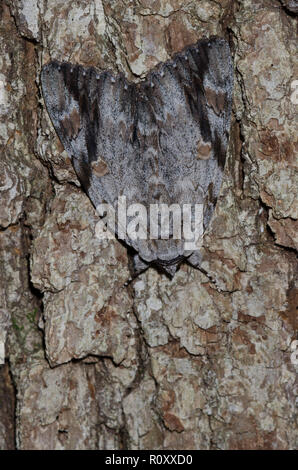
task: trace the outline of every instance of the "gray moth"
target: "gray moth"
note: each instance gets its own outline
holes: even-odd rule
[[[122,73],[115,75],[108,71],[99,71],[95,68],[54,61],[43,66],[41,77],[43,95],[47,110],[56,131],[71,160],[82,186],[96,208],[104,202],[117,209],[119,197],[125,197],[126,205],[139,204],[149,209],[152,205],[187,205],[193,207],[197,204],[203,208],[203,231],[207,229],[214,211],[222,181],[229,135],[233,84],[233,67],[228,43],[223,38],[214,37],[207,39],[202,39],[173,56],[171,60],[159,64],[139,83],[129,82]],[[126,245],[132,248],[135,268],[138,273],[151,265],[173,276],[182,261],[186,260],[194,266],[200,267],[200,250],[186,248],[184,237],[176,238],[171,230],[168,237],[164,238],[159,227],[155,238],[150,237],[149,226],[145,226],[148,237],[136,238],[126,233],[124,237]],[[163,223],[159,215],[156,220],[158,227]],[[120,226],[116,224],[116,234],[119,235]],[[191,222],[194,216],[191,211]]]

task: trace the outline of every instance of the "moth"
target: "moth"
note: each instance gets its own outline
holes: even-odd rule
[[[115,75],[109,71],[100,71],[95,68],[55,61],[50,62],[42,68],[41,79],[43,95],[47,110],[56,131],[71,160],[80,182],[95,207],[106,202],[116,209],[120,197],[124,197],[128,205],[137,204],[149,209],[155,205],[201,206],[203,231],[208,227],[218,198],[223,175],[230,128],[233,82],[233,68],[229,45],[223,38],[213,37],[202,39],[173,56],[171,60],[159,64],[147,74],[146,78],[138,83],[129,82],[122,73]],[[167,238],[162,237],[159,229],[155,238],[150,237],[149,228],[145,225],[146,238],[135,238],[126,233],[124,242],[133,249],[135,270],[139,272],[152,265],[173,276],[184,259],[198,268],[201,260],[200,250],[186,248],[185,238],[174,237],[172,228]],[[190,219],[193,224],[194,213],[191,208]],[[120,224],[116,225],[116,235],[120,233]],[[162,221],[158,215],[157,224],[161,228]]]

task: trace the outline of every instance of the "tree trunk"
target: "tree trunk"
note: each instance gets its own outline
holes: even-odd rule
[[[295,174],[295,148],[297,132],[294,119],[298,101],[295,90],[296,18],[297,2],[272,0],[245,1],[119,0],[7,0],[0,3],[0,135],[2,150],[0,164],[0,281],[0,348],[5,343],[5,364],[0,366],[0,449],[293,449],[298,447],[295,402],[297,395],[297,355],[294,350],[297,331],[297,291],[295,287],[297,235],[297,181]],[[116,240],[100,242],[95,236],[96,211],[80,186],[67,154],[62,147],[46,112],[40,89],[40,67],[51,58],[123,72],[131,80],[140,80],[155,65],[202,37],[213,35],[225,37],[231,44],[235,70],[235,79],[230,144],[221,193],[210,228],[204,238],[202,272],[183,263],[173,280],[151,268],[131,280],[128,250]]]

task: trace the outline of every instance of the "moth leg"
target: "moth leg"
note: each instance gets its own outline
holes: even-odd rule
[[[187,262],[192,266],[196,268],[200,268],[200,267],[202,260],[202,254],[199,252],[201,251],[195,251],[187,258]]]

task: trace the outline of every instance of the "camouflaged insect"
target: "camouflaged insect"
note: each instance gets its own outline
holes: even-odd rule
[[[43,94],[47,109],[58,136],[71,159],[79,180],[95,207],[104,202],[116,207],[119,195],[126,196],[127,204],[140,203],[149,208],[150,204],[204,204],[204,231],[208,227],[220,190],[226,156],[230,124],[233,81],[233,67],[228,43],[222,38],[213,37],[201,40],[178,53],[169,62],[161,63],[149,73],[144,81],[133,83],[127,81],[123,74],[114,75],[108,71],[99,71],[94,68],[53,61],[43,67],[41,77]],[[124,241],[135,251],[134,262],[138,272],[153,264],[173,276],[182,261],[186,259],[194,266],[200,266],[200,252],[185,250],[184,241],[172,238],[152,240],[134,240],[127,237]]]

